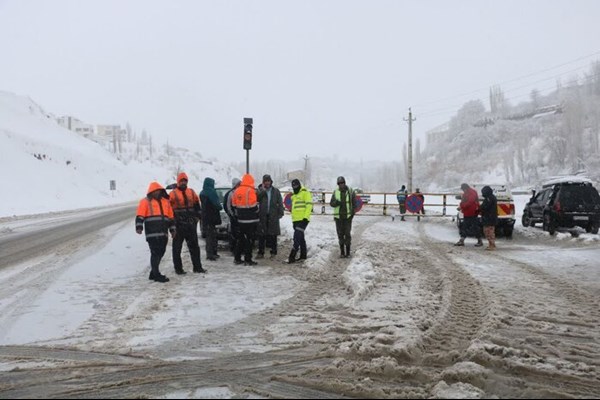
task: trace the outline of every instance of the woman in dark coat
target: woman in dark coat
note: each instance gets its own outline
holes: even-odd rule
[[[498,221],[497,200],[490,186],[484,186],[481,191],[484,199],[479,210],[482,217],[482,223],[485,236],[489,243],[489,244],[486,250],[496,250],[495,241],[495,228]]]
[[[206,235],[206,251],[207,259],[212,261],[216,260],[219,256],[217,253],[217,245],[216,226],[221,224],[220,210],[222,210],[222,206],[215,188],[215,182],[213,178],[206,177],[203,185],[203,189],[200,193],[201,209],[201,214],[202,222],[207,230]]]

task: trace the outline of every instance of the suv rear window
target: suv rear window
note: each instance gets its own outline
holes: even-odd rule
[[[594,187],[585,185],[566,185],[561,187],[559,196],[561,203],[563,203],[565,207],[575,207],[581,204],[588,206],[592,206],[600,203],[600,196]]]

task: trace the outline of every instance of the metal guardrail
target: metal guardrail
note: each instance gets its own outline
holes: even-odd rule
[[[440,200],[437,202],[425,202],[423,206],[425,210],[433,208],[441,208],[440,212],[432,214],[419,214],[406,212],[405,216],[426,217],[450,217],[454,218],[456,215],[455,211],[459,204],[455,201],[457,196],[461,195],[457,193],[421,193],[427,200],[433,197]],[[369,216],[378,215],[389,216],[389,209],[393,209],[399,211],[399,205],[396,199],[396,193],[377,192],[361,193],[365,195],[370,195],[370,201],[367,203],[363,203],[363,207],[357,215]],[[313,214],[333,215],[333,212],[328,212],[329,202],[333,193],[332,191],[321,191],[317,192],[311,192],[313,196]],[[368,213],[362,212],[368,210],[380,210],[377,214]],[[454,212],[448,214],[448,208]],[[290,192],[286,192],[281,194],[284,196]],[[454,202],[449,202],[450,198]]]

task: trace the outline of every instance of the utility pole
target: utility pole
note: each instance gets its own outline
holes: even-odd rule
[[[404,118],[404,121],[407,121],[409,129],[408,132],[408,192],[411,193],[413,192],[413,165],[412,154],[413,156],[412,147],[412,122],[417,120],[412,118],[412,112],[410,107],[409,112],[408,119]]]
[[[305,182],[302,183],[305,184],[303,185],[308,186],[308,162],[309,158],[307,154],[304,158],[305,163],[304,166],[304,178]]]

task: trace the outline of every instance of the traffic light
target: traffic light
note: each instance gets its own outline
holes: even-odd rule
[[[250,150],[252,146],[252,129],[253,119],[251,118],[244,118],[244,135],[243,148],[246,150]]]

